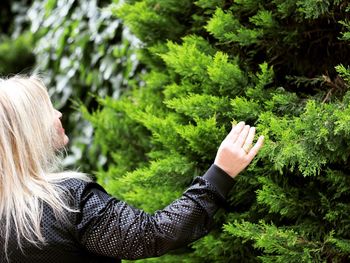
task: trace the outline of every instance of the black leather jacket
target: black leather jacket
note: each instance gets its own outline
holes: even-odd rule
[[[99,184],[73,179],[65,180],[62,184],[73,196],[72,206],[81,212],[68,214],[70,223],[63,223],[55,218],[50,208],[44,204],[42,224],[43,234],[46,240],[46,245],[38,248],[26,243],[23,253],[17,248],[14,234],[10,240],[9,247],[9,257],[11,263],[44,263],[97,262],[101,263],[118,262],[122,259],[134,259],[158,256],[163,254],[172,249],[180,247],[201,237],[209,232],[213,216],[217,210],[225,201],[225,197],[232,187],[234,180],[218,167],[213,164],[204,176],[195,178],[193,183],[180,198],[176,200],[162,210],[150,215],[110,196]],[[2,249],[0,255],[1,262],[5,262]],[[3,242],[0,237],[0,247],[3,248]]]

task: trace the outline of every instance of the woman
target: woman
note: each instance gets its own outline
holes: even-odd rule
[[[194,241],[209,232],[213,216],[225,199],[234,182],[233,178],[239,174],[251,161],[262,146],[263,137],[259,138],[256,144],[251,148],[256,129],[241,122],[234,127],[220,145],[214,163],[202,177],[197,177],[181,197],[162,210],[151,216],[108,195],[102,187],[95,183],[85,174],[73,172],[55,172],[59,164],[58,152],[69,142],[60,121],[62,114],[54,109],[44,84],[38,77],[15,77],[0,81],[0,249],[1,262],[106,262],[120,262],[120,259],[132,259],[158,256],[170,250]]]

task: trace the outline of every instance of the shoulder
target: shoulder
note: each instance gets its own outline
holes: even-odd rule
[[[95,222],[111,207],[110,204],[112,204],[115,198],[109,195],[102,186],[97,183],[93,181],[87,181],[80,179],[74,178],[70,178],[61,182],[60,185],[67,191],[69,191],[68,196],[71,201],[70,206],[77,211],[70,213],[72,225],[74,226],[74,232],[78,240],[84,240],[85,236],[84,232],[88,233],[88,230],[93,227]]]
[[[74,203],[79,203],[91,195],[109,195],[106,191],[102,186],[97,183],[93,181],[87,181],[82,179],[76,178],[69,178],[62,181],[57,184],[72,197],[74,201]]]

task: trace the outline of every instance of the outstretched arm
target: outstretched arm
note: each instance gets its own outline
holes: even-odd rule
[[[163,254],[170,250],[187,244],[207,234],[211,227],[213,215],[222,204],[234,182],[233,178],[248,165],[261,147],[262,137],[253,148],[249,149],[254,137],[255,129],[240,123],[231,131],[220,146],[214,163],[204,175],[195,179],[191,187],[186,190],[182,196],[162,210],[158,211],[153,215],[148,214],[125,203],[109,196],[101,187],[96,184],[90,183],[85,189],[83,194],[80,220],[77,224],[81,239],[81,243],[91,252],[101,255],[123,259],[134,259],[158,256]],[[248,147],[245,152],[242,148],[244,144]]]

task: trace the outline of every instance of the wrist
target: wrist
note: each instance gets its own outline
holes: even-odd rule
[[[226,166],[216,162],[214,162],[215,167],[216,166],[224,172],[229,176],[232,178],[235,178],[238,174],[238,172],[237,172],[232,169],[229,168],[231,167],[226,167]]]
[[[229,191],[230,191],[234,184],[236,180],[227,173],[224,170],[214,163],[207,171],[204,175],[203,178],[209,181],[219,192],[223,197],[226,197]]]

